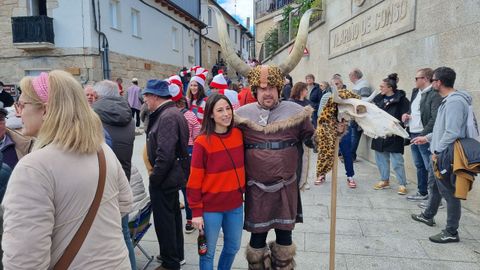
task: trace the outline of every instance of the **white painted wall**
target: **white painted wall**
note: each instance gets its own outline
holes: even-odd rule
[[[90,32],[93,27],[93,21],[91,21],[91,0],[70,1],[66,0],[60,0],[57,8],[53,9],[51,15],[53,19],[55,38],[55,46],[62,48],[71,48],[92,47],[92,36]]]
[[[111,27],[109,0],[100,0],[100,22],[101,31],[105,33],[108,39],[110,51],[172,65],[189,67],[198,63],[199,59],[195,59],[194,40],[199,38],[197,34],[167,16],[137,0],[120,0],[120,9],[119,13],[120,26],[118,30]],[[55,38],[55,46],[61,48],[72,48],[89,47],[98,48],[98,36],[94,29],[93,12],[90,0],[73,1],[69,0],[59,0],[59,7],[53,10]],[[133,36],[131,26],[131,14],[132,8],[140,12],[140,37]],[[163,11],[182,22],[181,18],[173,13],[166,10],[152,0],[146,0],[149,4]],[[172,47],[172,30],[174,26],[178,32],[178,46],[175,51]],[[99,12],[97,8],[97,17]],[[193,59],[193,62],[188,61]]]

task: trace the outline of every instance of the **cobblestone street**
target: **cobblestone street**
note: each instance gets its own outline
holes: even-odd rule
[[[423,269],[453,269],[457,270],[480,269],[480,217],[463,208],[459,231],[461,243],[435,244],[429,241],[428,237],[437,233],[444,228],[446,220],[446,209],[440,209],[436,219],[437,226],[430,227],[412,220],[409,214],[421,212],[416,203],[407,201],[404,196],[396,195],[396,180],[392,181],[392,189],[375,191],[372,187],[379,178],[377,168],[363,159],[355,164],[356,176],[358,186],[355,190],[347,187],[342,164],[339,162],[337,209],[336,269],[360,270],[375,269]],[[297,246],[297,269],[328,269],[329,251],[330,202],[331,176],[328,176],[325,184],[318,186],[311,184],[311,189],[302,192],[302,198],[305,223],[297,225],[293,233],[294,241]],[[198,269],[198,259],[196,242],[197,232],[185,235],[185,253],[186,265],[181,269]],[[145,138],[142,134],[136,137],[133,162],[140,170],[147,187],[148,179],[141,155]],[[159,255],[158,245],[153,226],[140,244],[153,256]],[[247,263],[244,257],[245,250],[250,234],[244,231],[241,249],[237,255],[233,269],[247,269]],[[146,262],[142,254],[136,249],[137,262],[139,268]],[[217,263],[222,246],[222,239],[218,240],[216,258]],[[410,182],[408,186],[410,194],[415,192],[416,184]],[[158,265],[155,260],[147,269],[155,269]],[[275,233],[271,232],[268,237],[273,239]],[[311,166],[315,166],[315,160],[311,160]]]

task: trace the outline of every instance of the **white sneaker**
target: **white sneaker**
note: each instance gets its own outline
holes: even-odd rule
[[[306,190],[310,190],[310,184],[309,186],[308,181],[304,186],[305,191]]]

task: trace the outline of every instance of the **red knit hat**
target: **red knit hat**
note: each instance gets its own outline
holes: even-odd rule
[[[218,74],[217,75],[213,77],[211,84],[210,82],[210,86],[211,88],[222,89],[226,89],[228,88],[228,84],[224,76],[223,75],[223,71],[220,70]]]

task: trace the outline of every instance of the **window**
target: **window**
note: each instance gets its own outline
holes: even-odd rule
[[[27,0],[27,12],[28,16],[32,16],[47,15],[47,9],[46,0]]]
[[[110,17],[111,27],[115,29],[120,30],[120,2],[116,0],[111,0],[109,5],[110,13]]]
[[[208,26],[212,26],[212,11],[209,7],[208,12]]]
[[[234,39],[236,45],[238,42],[237,33],[237,29],[234,29]]]
[[[131,25],[132,35],[136,37],[140,37],[140,13],[139,11],[132,8],[131,11]]]
[[[227,31],[229,38],[230,36],[230,24],[227,23]]]
[[[178,29],[176,27],[172,27],[172,48],[174,51],[178,51],[179,44],[177,43],[179,43],[178,36]]]

